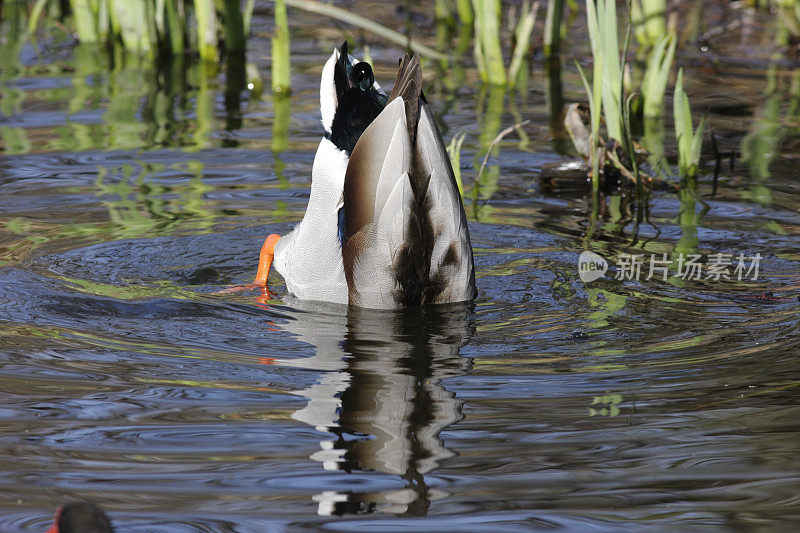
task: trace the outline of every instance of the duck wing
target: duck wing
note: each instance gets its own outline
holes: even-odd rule
[[[406,55],[401,63],[396,82],[387,106],[365,130],[352,151],[345,176],[343,212],[339,219],[344,269],[347,280],[350,304],[370,308],[392,308],[472,300],[475,295],[473,258],[465,215],[449,159],[434,119],[421,91],[421,74],[418,55],[410,58]]]
[[[345,175],[343,213],[340,218],[342,241],[342,254],[350,304],[370,308],[397,308],[395,261],[405,243],[420,241],[419,223],[415,219],[415,199],[410,183],[411,145],[406,126],[405,113],[402,99],[394,99],[364,132],[352,152]]]
[[[476,297],[473,254],[466,217],[457,183],[452,168],[451,163],[429,105],[422,103],[420,108],[413,162],[413,171],[422,187],[419,210],[425,245],[425,262],[429,269],[423,286],[422,303],[437,304],[470,301]]]

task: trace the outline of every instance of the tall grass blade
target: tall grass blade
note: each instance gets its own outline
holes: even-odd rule
[[[82,42],[88,43],[99,42],[99,37],[97,30],[97,22],[96,13],[94,6],[95,2],[91,0],[70,0],[70,5],[73,16],[73,21],[78,38]]]
[[[596,73],[593,85],[590,85],[582,68],[576,59],[576,64],[582,81],[589,100],[591,129],[589,151],[592,183],[592,187],[595,192],[599,190],[599,159],[598,155],[599,141],[599,132],[601,116],[601,91],[599,85],[596,81],[598,77]]]
[[[600,46],[599,30],[597,14],[594,0],[586,0],[587,12],[587,22],[593,59],[593,76],[591,90],[590,90],[584,73],[578,64],[582,79],[586,88],[590,103],[592,130],[592,135],[599,134],[599,130],[601,118],[602,92],[602,82],[605,58]]]
[[[602,71],[602,92],[603,110],[606,121],[606,127],[609,138],[619,141],[623,140],[623,122],[621,113],[622,105],[622,70],[620,64],[616,5],[615,0],[598,0],[598,10],[597,17],[600,43],[599,47],[603,56]]]
[[[506,85],[507,81],[500,40],[500,0],[472,0],[475,16],[476,61],[480,56],[483,73],[481,78],[489,84],[501,86]]]
[[[462,25],[472,25],[474,22],[474,15],[471,2],[470,0],[456,0],[456,8],[458,15],[460,21]]]
[[[243,15],[243,29],[245,35],[249,35],[252,18],[253,10],[254,10],[255,0],[247,0],[245,8]]]
[[[447,147],[447,151],[450,158],[451,164],[454,174],[460,195],[463,197],[463,183],[461,174],[460,157],[463,143],[466,133],[460,132],[451,139],[451,141]]]
[[[243,15],[239,5],[239,0],[224,0],[224,23],[223,27],[225,38],[225,45],[226,53],[230,55],[244,56],[246,41],[245,27],[243,19]]]
[[[37,0],[31,12],[28,22],[28,33],[33,34],[38,27],[39,20],[43,12],[47,0]]]
[[[545,57],[551,58],[559,53],[565,0],[549,0],[548,2],[543,42]]]
[[[633,23],[637,40],[643,47],[650,48],[656,45],[663,36],[667,33],[666,26],[666,0],[632,0],[631,7],[631,22]]]
[[[525,57],[528,53],[530,46],[530,39],[534,28],[539,7],[539,2],[524,4],[523,12],[515,30],[516,42],[508,72],[508,80],[510,87],[514,88],[517,82],[522,64]]]
[[[650,117],[657,117],[663,114],[663,100],[674,60],[677,38],[670,33],[661,38],[651,53],[648,62],[642,83],[641,90],[644,102],[644,115]]]
[[[683,69],[680,68],[674,92],[674,112],[675,132],[678,145],[679,165],[679,171],[682,178],[692,178],[696,176],[699,165],[705,125],[705,116],[700,122],[695,132],[693,128],[690,104],[684,88],[683,77]]]
[[[121,40],[126,51],[145,56],[154,56],[157,39],[153,14],[150,8],[151,3],[144,0],[109,0],[109,16],[117,23],[112,25],[114,32]]]
[[[621,141],[623,136],[622,103],[622,70],[620,65],[616,15],[616,3],[612,0],[586,0],[587,19],[591,48],[594,61],[593,76],[593,95],[598,89],[601,93],[603,114],[606,121],[606,127],[609,138]]]
[[[288,93],[291,89],[290,60],[290,45],[286,4],[284,0],[276,0],[274,11],[274,21],[275,25],[274,34],[271,41],[272,47],[271,67],[272,79],[272,87],[273,93]]]
[[[197,27],[197,46],[200,58],[206,61],[217,62],[219,58],[217,46],[217,26],[216,22],[214,0],[194,0],[194,8]]]
[[[170,51],[175,55],[183,55],[185,48],[186,30],[184,6],[182,2],[176,2],[168,0],[165,3],[165,28],[168,35]]]

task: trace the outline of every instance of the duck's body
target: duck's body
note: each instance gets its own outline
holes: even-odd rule
[[[271,236],[264,249],[274,246],[274,266],[285,279],[288,290],[300,299],[332,302],[370,308],[391,309],[427,304],[441,304],[472,300],[476,294],[472,251],[466,218],[450,162],[435,121],[421,91],[421,76],[418,56],[403,59],[393,91],[387,98],[374,81],[371,68],[347,55],[346,43],[340,52],[335,49],[323,70],[321,88],[322,121],[326,131],[315,156],[309,203],[303,220],[285,237]],[[258,278],[266,281],[264,251]]]

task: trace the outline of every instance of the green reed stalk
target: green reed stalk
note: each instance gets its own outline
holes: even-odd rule
[[[603,78],[605,56],[601,50],[599,34],[600,34],[598,18],[594,0],[586,0],[587,16],[587,23],[593,57],[593,75],[592,84],[590,85],[580,64],[576,61],[577,66],[589,100],[591,130],[589,152],[593,193],[599,191],[599,135],[602,112]]]
[[[462,25],[473,25],[474,21],[474,14],[470,0],[456,0],[456,8],[459,19]]]
[[[186,28],[185,11],[183,2],[176,2],[168,0],[165,3],[165,28],[168,35],[170,49],[174,55],[182,55],[185,49],[186,33]]]
[[[655,46],[658,41],[663,38],[666,33],[666,0],[632,0],[631,5],[631,20],[634,26],[637,41],[643,46],[649,48]]]
[[[214,0],[194,0],[194,9],[197,26],[197,47],[201,59],[214,62],[218,61],[219,57],[218,53],[217,28],[215,15]]]
[[[224,0],[224,23],[223,27],[225,38],[225,46],[226,52],[230,55],[243,55],[245,51],[246,41],[246,37],[242,11],[240,9],[239,0]]]
[[[516,86],[523,61],[529,53],[530,45],[530,40],[535,24],[539,6],[539,2],[527,2],[523,4],[522,13],[515,29],[515,45],[508,73],[508,81],[510,88]]]
[[[28,33],[31,34],[37,29],[39,21],[42,15],[47,0],[36,0],[28,21]],[[2,3],[0,1],[0,6]]]
[[[461,173],[460,160],[461,150],[466,133],[462,132],[458,132],[451,140],[447,147],[447,151],[450,158],[452,167],[460,195],[463,197],[463,183]]]
[[[683,78],[683,69],[680,68],[674,92],[674,112],[675,132],[678,145],[679,165],[679,172],[682,178],[686,179],[695,177],[698,171],[705,125],[705,117],[702,118],[695,131],[693,127],[690,104],[684,89]]]
[[[436,36],[437,48],[444,50],[448,50],[450,46],[451,34],[451,30],[455,25],[455,17],[453,5],[446,0],[435,0],[434,5],[434,18],[436,26]],[[443,68],[446,68],[448,62],[442,61]]]
[[[592,187],[595,192],[599,190],[599,158],[598,154],[599,146],[599,136],[602,108],[602,87],[601,76],[597,73],[598,67],[598,63],[602,63],[602,59],[595,59],[594,72],[592,84],[590,85],[583,70],[576,60],[576,65],[579,71],[586,92],[589,100],[591,129],[589,147],[589,154],[591,171]]]
[[[680,254],[690,254],[695,252],[699,243],[699,239],[697,227],[700,220],[700,215],[697,211],[698,193],[698,185],[696,176],[687,176],[681,185],[678,192],[679,206],[678,222],[681,229],[681,236],[675,244],[673,251],[673,256],[676,257]]]
[[[507,81],[500,40],[500,0],[472,0],[475,16],[475,56],[481,78],[484,82],[492,85],[505,86]]]
[[[594,64],[593,85],[597,86],[599,80],[602,98],[602,112],[605,118],[607,131],[609,138],[619,141],[623,140],[622,97],[622,69],[619,58],[619,48],[615,0],[597,0],[596,5],[594,0],[586,0],[587,16],[588,27]]]
[[[153,2],[146,0],[110,0],[108,7],[109,16],[112,22],[111,26],[115,29],[114,33],[119,36],[126,51],[145,56],[154,56],[157,45],[157,40],[153,14]]]
[[[549,59],[559,54],[565,0],[549,0],[548,3],[543,41],[545,57]]]
[[[677,37],[671,34],[667,34],[660,39],[650,55],[645,73],[642,82],[641,90],[644,102],[644,115],[651,117],[661,116],[663,112],[663,102],[674,59],[677,41]]]
[[[274,21],[275,30],[271,41],[272,47],[272,62],[271,66],[272,78],[272,87],[273,93],[288,93],[291,89],[290,62],[290,48],[288,24],[288,19],[286,9],[286,5],[284,0],[275,0]]]
[[[75,30],[81,42],[91,43],[100,41],[97,29],[97,0],[70,0],[70,5],[73,16],[73,22],[75,26]]]
[[[247,0],[243,16],[244,34],[249,35],[252,18],[253,10],[254,10],[255,0]]]
[[[648,154],[648,161],[650,165],[656,172],[661,173],[662,170],[669,167],[665,159],[664,139],[665,133],[664,120],[663,116],[649,116],[645,115],[643,118],[643,134],[639,141]]]
[[[793,37],[800,37],[800,0],[772,0],[776,7],[776,11]]]

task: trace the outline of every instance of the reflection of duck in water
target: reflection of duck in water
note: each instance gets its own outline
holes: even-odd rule
[[[320,443],[322,449],[311,456],[329,470],[376,471],[397,475],[407,482],[406,489],[377,493],[342,494],[327,491],[315,497],[321,514],[338,514],[368,512],[378,507],[387,513],[425,515],[432,493],[425,483],[424,475],[437,467],[440,461],[453,455],[438,437],[442,430],[461,419],[461,401],[439,384],[442,379],[465,373],[470,360],[459,356],[459,350],[468,340],[473,329],[468,316],[472,306],[449,306],[445,308],[427,308],[408,313],[380,313],[351,309],[346,317],[301,313],[285,325],[285,329],[317,347],[317,353],[309,358],[291,361],[291,365],[327,371],[316,384],[298,393],[310,398],[308,404],[291,416],[336,436]]]

